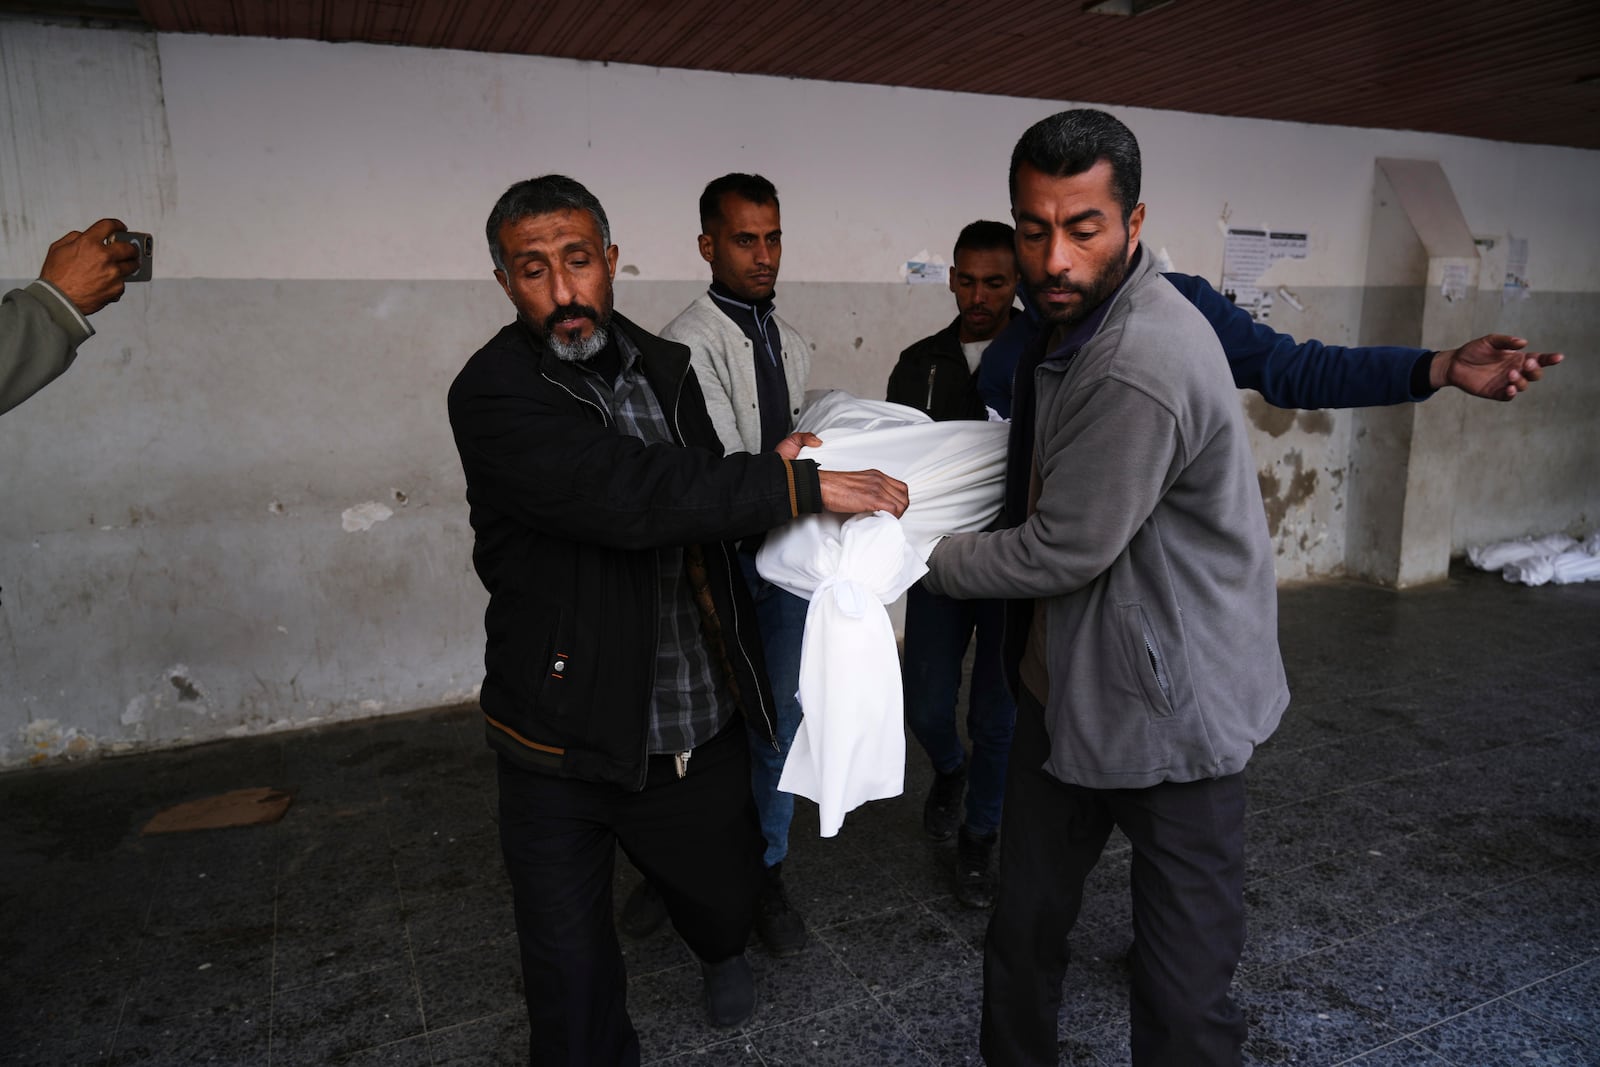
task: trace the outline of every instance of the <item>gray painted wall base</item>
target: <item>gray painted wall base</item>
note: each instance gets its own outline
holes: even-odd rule
[[[94,318],[98,332],[65,377],[0,420],[6,494],[0,525],[0,765],[182,743],[467,701],[480,681],[484,595],[470,565],[471,538],[459,467],[446,420],[444,393],[461,363],[511,316],[494,282],[302,282],[157,279]],[[1577,360],[1531,396],[1508,407],[1466,402],[1456,543],[1595,521],[1600,447],[1590,429],[1600,374]],[[1242,393],[1283,580],[1343,573],[1349,488],[1364,414],[1280,411]],[[942,286],[781,284],[779,310],[816,343],[812,384],[878,397],[899,349],[950,321],[954,304]],[[1300,289],[1303,313],[1279,305],[1273,324],[1298,335],[1349,342],[1382,291]],[[1537,294],[1509,309],[1520,329],[1561,328],[1561,344],[1600,334],[1600,299]],[[659,328],[703,288],[699,282],[620,281],[617,306],[648,328]]]

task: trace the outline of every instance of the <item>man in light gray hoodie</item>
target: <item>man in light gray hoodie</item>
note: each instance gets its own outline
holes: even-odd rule
[[[1133,947],[1130,954],[1132,1050],[1134,1064],[1238,1064],[1246,1026],[1228,991],[1243,945],[1243,769],[1255,746],[1271,735],[1289,699],[1278,648],[1273,557],[1247,435],[1233,380],[1214,331],[1141,252],[1140,153],[1131,131],[1103,111],[1058,113],[1027,130],[1013,152],[1010,183],[1020,268],[1048,326],[1018,366],[1006,494],[1007,530],[945,538],[929,558],[928,587],[949,596],[1009,599],[1005,664],[1019,705],[1005,798],[1006,821],[997,898],[986,940],[982,1051],[989,1064],[1054,1064],[1061,985],[1084,884],[1114,826],[1132,842]]]

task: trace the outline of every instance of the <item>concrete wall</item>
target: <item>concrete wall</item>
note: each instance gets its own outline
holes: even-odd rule
[[[693,204],[706,179],[730,169],[761,170],[781,187],[786,237],[779,306],[816,344],[813,383],[878,396],[898,349],[947,322],[954,309],[943,288],[902,285],[898,267],[924,249],[944,254],[965,221],[1006,217],[1005,162],[1017,133],[1060,103],[435,51],[81,30],[0,20],[0,279],[29,279],[52,238],[107,213],[157,234],[157,278],[95,318],[98,333],[67,377],[0,421],[6,501],[0,519],[0,764],[225,736],[470,699],[480,678],[482,592],[469,568],[470,533],[442,398],[455,369],[510,313],[489,272],[481,223],[496,195],[517,178],[558,169],[585,180],[606,203],[622,253],[617,306],[648,327],[661,326],[705,284]],[[1277,264],[1267,282],[1291,289],[1305,310],[1274,308],[1278,328],[1335,342],[1419,338],[1423,289],[1368,253],[1377,157],[1438,159],[1475,234],[1529,238],[1532,297],[1502,306],[1491,277],[1473,305],[1475,329],[1508,328],[1577,357],[1531,395],[1504,406],[1439,397],[1461,423],[1453,544],[1595,523],[1600,497],[1600,443],[1590,428],[1600,370],[1583,349],[1600,324],[1600,154],[1395,132],[1305,126],[1122,109],[1146,150],[1147,239],[1180,269],[1217,278],[1224,221],[1303,229],[1312,236],[1308,259]],[[1363,415],[1281,412],[1244,393],[1283,580],[1341,574],[1346,567],[1349,482]]]

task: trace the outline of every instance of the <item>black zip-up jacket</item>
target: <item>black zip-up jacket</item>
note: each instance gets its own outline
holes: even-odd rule
[[[889,378],[886,399],[924,412],[936,421],[986,419],[986,408],[978,391],[976,375],[970,371],[959,341],[959,315],[948,327],[915,343],[903,351]]]
[[[491,596],[486,613],[485,677],[480,696],[490,746],[524,767],[564,776],[642,789],[660,612],[657,548],[680,545],[703,558],[712,607],[713,663],[725,662],[733,674],[730,687],[742,711],[760,733],[773,734],[772,702],[752,603],[731,542],[822,508],[817,468],[812,461],[787,461],[775,452],[724,456],[684,346],[648,334],[619,314],[611,325],[626,334],[641,353],[641,367],[669,422],[676,445],[652,445],[618,432],[608,409],[596,401],[579,368],[549,353],[523,321],[512,322],[467,361],[449,391],[449,417],[465,474],[477,572]]]

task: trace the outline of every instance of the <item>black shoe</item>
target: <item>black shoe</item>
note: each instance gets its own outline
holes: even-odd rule
[[[986,837],[977,836],[962,825],[959,831],[955,872],[955,895],[959,902],[968,908],[987,909],[993,905],[995,885],[992,857],[998,834],[994,832]]]
[[[738,1026],[749,1020],[755,1010],[756,996],[751,968],[745,955],[741,953],[717,964],[702,963],[705,1001],[709,1022],[715,1028],[726,1028]]]
[[[926,833],[935,841],[945,841],[951,837],[960,823],[962,802],[968,775],[968,763],[965,759],[959,768],[949,773],[935,772],[935,778],[925,802],[923,814],[923,822]]]
[[[619,924],[620,931],[631,939],[642,939],[651,935],[663,925],[668,917],[664,900],[648,881],[642,882],[631,892],[624,905]]]
[[[782,862],[766,869],[765,880],[757,906],[756,927],[759,938],[769,954],[776,958],[788,957],[800,953],[807,944],[808,937],[805,924],[799,913],[790,905],[782,879]]]

